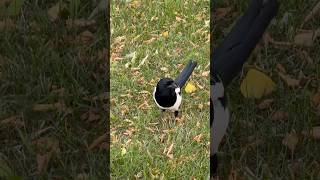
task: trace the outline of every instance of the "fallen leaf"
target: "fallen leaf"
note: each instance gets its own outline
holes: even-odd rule
[[[240,89],[244,97],[249,98],[256,98],[258,99],[262,97],[263,96],[270,94],[275,88],[275,84],[268,76],[261,72],[255,69],[250,69],[241,84]]]
[[[94,38],[94,35],[89,31],[87,30],[83,32],[78,36],[78,42],[82,43],[83,44],[87,45],[93,42]]]
[[[293,153],[299,140],[297,134],[293,133],[289,133],[291,134],[286,134],[286,135],[282,141],[282,143],[283,145],[288,147],[291,151]]]
[[[284,68],[282,64],[278,63],[277,62],[276,68],[281,72],[285,74],[287,73],[285,68]]]
[[[320,91],[318,92],[317,93],[313,95],[311,99],[314,105],[316,106],[320,105]]]
[[[165,38],[167,38],[169,36],[169,32],[167,31],[164,32],[160,35]]]
[[[79,27],[81,28],[91,26],[96,24],[96,21],[94,20],[88,20],[83,18],[81,19],[70,19],[66,20],[66,24],[68,29],[70,29],[74,27]]]
[[[153,42],[157,40],[157,38],[153,37],[151,39],[143,41],[143,43],[147,44],[147,45],[152,43]]]
[[[41,174],[45,169],[46,171],[49,162],[51,158],[51,154],[49,152],[48,154],[44,154],[44,155],[37,154],[37,170],[35,174]]]
[[[44,112],[56,110],[64,110],[65,108],[65,104],[58,102],[59,103],[47,104],[37,104],[33,106],[32,110],[38,112]]]
[[[24,127],[25,126],[24,122],[22,122],[19,116],[11,116],[11,117],[4,119],[0,121],[1,126],[6,126],[6,125],[18,128]]]
[[[318,2],[314,7],[305,18],[303,23],[305,23],[311,19],[315,17],[315,16],[320,14],[320,2]]]
[[[317,140],[320,140],[320,126],[316,126],[314,127],[310,130],[301,131],[303,132],[301,133],[305,136],[313,138]]]
[[[258,109],[262,110],[265,109],[269,108],[274,101],[274,99],[267,99],[263,101],[258,105]]]
[[[191,82],[188,82],[185,88],[185,92],[190,94],[191,93],[195,92],[197,89]]]
[[[199,143],[200,143],[203,135],[201,134],[198,135],[193,138],[194,142],[195,141]]]
[[[284,80],[289,87],[294,87],[292,88],[300,86],[300,80],[294,79],[289,76],[290,75],[285,75],[284,73],[280,72],[278,72],[279,76]]]
[[[175,144],[172,143],[169,147],[166,152],[166,156],[171,159],[173,159],[173,152],[172,154],[173,146]]]
[[[204,71],[201,75],[204,77],[208,77],[210,73],[210,71]]]
[[[296,35],[294,39],[294,43],[297,45],[309,47],[313,46],[313,44],[315,40],[320,34],[320,28],[314,31],[306,32],[304,32],[300,33]]]
[[[33,173],[37,175],[40,174],[46,170],[51,159],[53,155],[53,154],[57,152],[59,146],[59,142],[57,139],[50,137],[45,137],[36,140],[32,142],[37,147],[37,151],[39,151],[41,152],[37,154],[37,169],[35,173]]]
[[[102,135],[96,139],[89,145],[88,150],[92,150],[99,146],[101,144],[106,141],[108,141],[108,134],[106,133]]]
[[[271,43],[278,46],[290,46],[294,45],[290,42],[283,42],[274,40],[268,32],[267,31],[263,37],[264,42],[267,46],[270,42]]]
[[[279,110],[275,112],[274,112],[271,117],[272,120],[277,121],[284,121],[288,119],[289,115],[289,114],[288,112],[284,112],[284,111]]]

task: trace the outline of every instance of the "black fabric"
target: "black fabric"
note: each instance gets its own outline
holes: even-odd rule
[[[263,0],[252,0],[250,5],[248,9],[235,25],[224,41],[214,52],[211,61],[213,64],[210,69],[213,74],[218,74],[222,81],[225,86],[226,87],[239,72],[241,70],[242,66],[249,56],[261,38],[266,29],[270,23],[272,19],[276,14],[278,7],[277,0],[269,0],[264,3],[263,4]]]
[[[188,64],[187,65],[180,74],[179,74],[175,80],[175,81],[181,89],[185,84],[187,80],[188,80],[197,64],[195,61],[190,60]]]

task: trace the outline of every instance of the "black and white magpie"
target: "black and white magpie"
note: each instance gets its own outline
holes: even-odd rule
[[[173,110],[176,118],[178,115],[178,111],[181,104],[182,98],[181,93],[181,89],[189,78],[197,64],[195,61],[190,60],[188,64],[183,70],[177,77],[175,80],[174,80],[170,78],[163,78],[159,80],[153,92],[153,98],[158,107],[163,111],[168,110]]]
[[[210,106],[211,110],[210,127],[210,142],[211,140],[210,149],[210,177],[213,177],[217,175],[218,161],[217,153],[222,139],[226,132],[229,121],[229,111],[226,102],[225,89],[236,75],[240,72],[245,61],[246,61],[257,44],[262,37],[265,31],[273,18],[276,14],[278,9],[278,4],[276,0],[252,0],[247,10],[234,26],[221,45],[214,50],[210,65],[211,76],[210,85],[211,83],[210,96]]]

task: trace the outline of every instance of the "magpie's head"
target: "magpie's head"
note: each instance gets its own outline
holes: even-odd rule
[[[178,94],[176,93],[180,94],[180,89],[178,85],[177,85],[173,79],[169,78],[162,78],[158,83],[156,89],[157,93],[159,93],[163,95],[164,96],[170,97],[174,97]]]

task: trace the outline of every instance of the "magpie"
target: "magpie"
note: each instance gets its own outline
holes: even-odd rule
[[[276,16],[278,9],[278,5],[277,0],[252,0],[247,10],[236,23],[230,32],[223,41],[214,51],[211,57],[210,70],[211,71],[210,82],[211,86],[210,91],[210,138],[210,177],[217,177],[218,159],[217,154],[221,140],[225,134],[229,123],[229,110],[227,106],[227,100],[225,92],[226,88],[241,70],[243,65],[263,35],[271,21]]]
[[[183,71],[179,74],[175,80],[166,77],[159,80],[153,92],[153,98],[156,104],[162,111],[163,112],[166,110],[173,110],[174,112],[174,116],[177,117],[179,112],[178,111],[181,104],[182,98],[181,93],[181,89],[189,78],[197,64],[194,60],[190,60],[188,64],[184,67]]]

